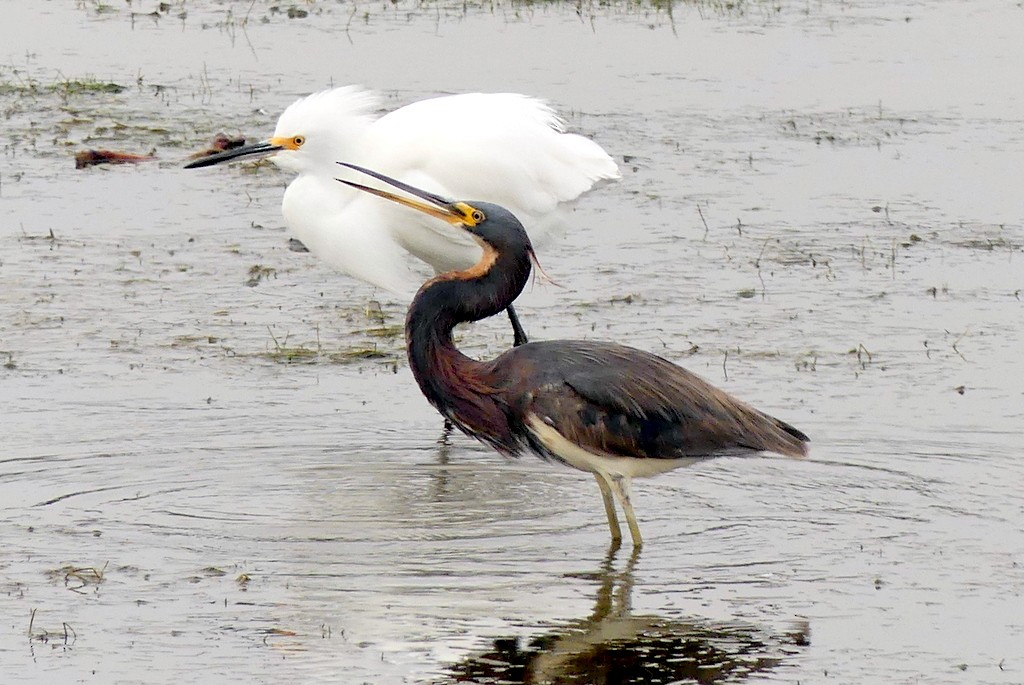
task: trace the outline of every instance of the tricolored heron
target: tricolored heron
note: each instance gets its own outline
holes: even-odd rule
[[[631,502],[631,478],[653,475],[711,457],[768,451],[798,458],[807,454],[808,437],[793,426],[767,415],[720,390],[694,374],[654,354],[610,342],[563,340],[533,342],[518,346],[489,361],[477,361],[462,354],[453,344],[452,329],[459,323],[476,321],[497,314],[516,298],[527,283],[536,257],[528,234],[510,211],[493,203],[452,201],[355,165],[343,164],[409,194],[403,195],[349,181],[343,183],[449,222],[474,239],[484,252],[480,261],[470,268],[441,274],[422,285],[409,307],[406,322],[408,356],[413,375],[429,402],[464,432],[509,456],[526,451],[595,474],[614,541],[622,540],[612,495],[618,499],[636,547],[643,543]]]
[[[463,234],[432,218],[368,198],[334,182],[338,159],[360,164],[403,178],[439,194],[463,197],[480,197],[510,208],[521,219],[536,243],[566,224],[567,215],[578,198],[599,183],[620,178],[616,164],[599,145],[583,136],[565,132],[564,123],[545,102],[519,94],[460,94],[417,101],[378,118],[379,97],[358,87],[348,86],[312,94],[290,105],[280,117],[270,139],[211,155],[188,164],[187,168],[203,167],[236,159],[269,156],[280,167],[298,174],[285,191],[282,206],[285,223],[312,253],[339,271],[409,298],[424,280],[408,262],[410,252],[440,273],[472,266],[480,259],[480,248]],[[508,309],[518,344],[527,339],[510,304]]]

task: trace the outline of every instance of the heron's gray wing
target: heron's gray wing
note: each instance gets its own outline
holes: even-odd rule
[[[789,426],[724,393],[699,377],[656,355],[616,344],[585,341],[555,341],[518,347],[529,357],[533,387],[529,410],[571,441],[587,449],[623,456],[658,458],[698,457],[766,450],[797,456],[804,454],[806,436]]]

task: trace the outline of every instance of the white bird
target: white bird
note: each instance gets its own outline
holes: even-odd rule
[[[452,95],[420,100],[379,117],[380,97],[356,85],[314,93],[293,103],[281,114],[272,138],[198,159],[186,168],[203,167],[239,158],[271,156],[273,163],[298,175],[286,189],[281,206],[286,225],[312,253],[338,270],[409,299],[424,280],[406,257],[411,253],[440,273],[471,267],[479,261],[481,248],[444,222],[393,203],[383,203],[337,182],[340,161],[363,165],[440,195],[492,202],[507,207],[522,221],[535,245],[567,224],[567,215],[578,198],[601,182],[621,178],[615,162],[598,144],[581,135],[565,132],[564,123],[547,103],[528,96],[509,93]],[[512,308],[508,308],[518,344],[526,341]]]

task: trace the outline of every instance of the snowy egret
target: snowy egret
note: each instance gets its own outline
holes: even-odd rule
[[[481,362],[461,354],[452,341],[453,326],[496,315],[517,297],[525,285],[536,260],[531,242],[521,223],[507,210],[491,203],[452,201],[355,165],[346,165],[407,193],[402,195],[346,180],[345,184],[446,221],[477,241],[484,254],[471,268],[439,275],[423,285],[411,303],[406,320],[407,347],[411,370],[428,401],[465,433],[510,456],[526,451],[594,474],[599,485],[613,541],[622,540],[612,493],[622,508],[635,547],[643,543],[630,498],[632,477],[659,474],[706,458],[768,451],[799,458],[807,453],[807,436],[797,429],[734,398],[681,367],[648,352],[608,342],[560,340],[535,342],[513,348],[493,360]]]
[[[312,94],[291,104],[280,117],[272,137],[262,142],[236,148],[194,161],[186,168],[197,168],[236,159],[270,156],[278,166],[298,174],[285,191],[282,206],[285,223],[312,253],[340,271],[408,298],[424,280],[407,258],[410,253],[440,272],[469,267],[480,259],[480,247],[445,223],[389,203],[382,203],[336,183],[338,160],[372,167],[441,195],[481,198],[506,206],[520,217],[535,242],[540,242],[567,223],[567,214],[577,199],[600,182],[619,179],[618,166],[598,144],[580,135],[566,132],[561,118],[541,100],[513,93],[449,95],[415,102],[378,118],[379,97],[359,87],[347,86]],[[510,307],[517,343],[526,340]]]

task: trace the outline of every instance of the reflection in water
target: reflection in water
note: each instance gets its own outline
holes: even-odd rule
[[[627,683],[649,684],[687,682],[705,683],[734,682],[778,666],[794,647],[809,644],[809,624],[804,620],[790,632],[780,635],[750,624],[715,622],[695,616],[684,620],[652,615],[633,615],[630,610],[635,568],[640,550],[635,547],[622,573],[614,571],[613,562],[617,547],[613,546],[596,577],[600,581],[593,614],[525,640],[515,636],[495,639],[491,650],[470,656],[452,666],[443,682],[500,685],[582,684],[595,685]]]
[[[436,474],[431,500],[436,502],[445,500],[449,492],[449,473],[444,467],[449,466],[451,449],[452,448],[451,437],[453,427],[446,419],[441,435],[437,440],[438,452],[437,450],[438,465],[442,467]]]

